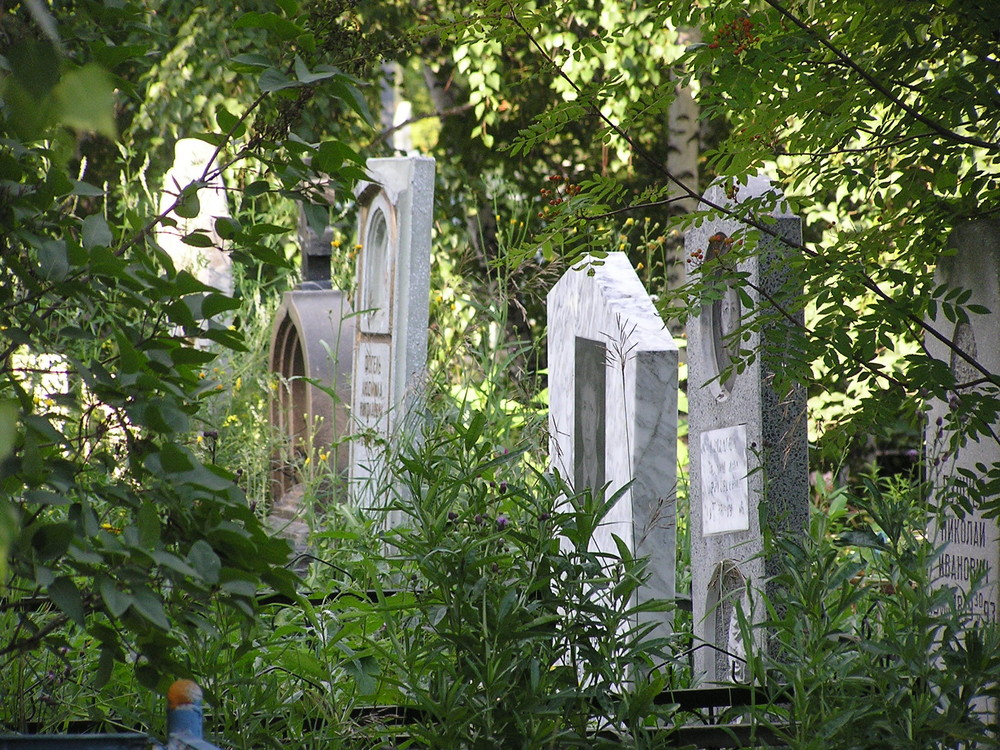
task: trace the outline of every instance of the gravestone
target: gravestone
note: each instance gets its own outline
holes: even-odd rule
[[[950,246],[957,250],[953,256],[942,258],[937,270],[937,283],[972,292],[967,304],[984,306],[991,311],[985,315],[969,314],[969,322],[950,322],[940,309],[930,324],[993,374],[1000,373],[1000,221],[979,220],[956,228],[950,237]],[[974,507],[971,513],[960,515],[950,511],[932,520],[928,536],[936,545],[946,545],[931,572],[937,582],[967,593],[977,574],[983,573],[982,587],[972,596],[969,612],[976,622],[996,623],[1000,591],[997,578],[1000,573],[1000,528],[996,519],[986,519],[981,509]],[[933,506],[941,504],[947,496],[963,495],[968,499],[968,480],[962,477],[961,470],[970,471],[980,478],[1000,461],[1000,445],[988,437],[968,442],[954,451],[950,451],[951,433],[947,418],[952,407],[945,401],[935,400],[929,403],[925,440],[928,469],[935,495]],[[929,355],[949,365],[959,385],[983,378],[982,373],[942,342],[928,334],[925,343]],[[999,396],[997,386],[975,386],[977,392]],[[993,424],[994,431],[1000,431],[1000,424]]]
[[[602,260],[591,258],[581,270],[568,270],[547,295],[548,338],[550,458],[552,467],[566,477],[575,491],[600,490],[608,483],[608,495],[633,482],[606,517],[593,542],[600,551],[618,554],[612,535],[620,537],[635,555],[648,557],[649,578],[637,594],[643,599],[675,599],[675,530],[678,349],[625,254],[611,252]],[[669,614],[646,613],[643,622],[656,622],[654,637],[670,633]]]
[[[764,529],[780,534],[801,529],[807,524],[809,497],[807,442],[806,395],[803,387],[779,394],[773,386],[774,376],[767,363],[756,357],[722,383],[718,375],[738,358],[740,350],[756,351],[766,345],[788,341],[790,321],[770,322],[762,330],[740,331],[741,325],[753,319],[757,305],[768,305],[759,290],[781,303],[794,293],[788,266],[781,260],[793,251],[776,237],[762,234],[754,252],[736,264],[736,271],[747,275],[742,290],[728,284],[718,297],[707,301],[688,323],[688,378],[690,481],[691,593],[696,641],[708,644],[695,651],[694,668],[696,679],[712,682],[744,679],[745,673],[737,610],[742,609],[750,623],[761,622],[763,608],[753,605],[755,592],[766,591],[765,581],[779,569],[780,561],[762,555]],[[745,201],[766,199],[775,206],[767,211],[776,221],[770,225],[780,237],[796,243],[801,239],[800,220],[785,209],[780,194],[764,176],[757,176],[728,192],[716,184],[704,196],[713,204],[734,207]],[[734,218],[713,218],[688,232],[684,241],[690,274],[701,275],[703,262],[726,256],[747,228]]]
[[[179,139],[175,145],[175,163],[165,176],[158,210],[161,214],[175,204],[184,189],[193,182],[204,180],[208,173],[207,185],[197,190],[199,210],[194,218],[182,218],[171,212],[168,217],[176,222],[176,226],[161,223],[156,230],[156,241],[170,256],[177,270],[186,270],[207,285],[214,287],[230,297],[233,293],[232,260],[222,249],[222,241],[215,229],[215,219],[230,217],[224,184],[212,161],[216,147],[198,139]],[[184,242],[183,237],[200,230],[212,241],[212,247],[195,247]]]
[[[370,180],[360,183],[355,191],[358,201],[358,285],[354,302],[356,330],[351,414],[355,436],[351,441],[351,480],[356,499],[364,507],[372,507],[384,500],[389,480],[385,453],[386,441],[399,437],[406,424],[406,415],[419,392],[426,363],[429,310],[431,233],[433,216],[434,160],[426,157],[369,159],[366,165]],[[399,518],[389,517],[390,525]]]
[[[306,487],[302,469],[308,458],[314,475],[327,473],[331,481],[318,488],[318,497],[336,493],[335,478],[347,479],[350,455],[345,441],[350,433],[349,412],[354,335],[354,316],[345,292],[330,289],[330,244],[328,239],[311,230],[301,212],[299,226],[299,243],[302,254],[302,281],[297,289],[285,292],[273,322],[269,360],[270,371],[281,377],[270,403],[270,421],[280,437],[280,446],[271,472],[271,488],[274,501],[269,518],[272,527],[293,541],[297,551],[305,549],[309,529],[304,519]]]

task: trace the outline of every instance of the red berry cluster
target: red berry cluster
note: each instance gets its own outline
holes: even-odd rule
[[[753,33],[753,23],[749,18],[743,17],[722,25],[715,33],[713,41],[707,46],[711,49],[733,46],[733,55],[740,55],[752,45],[760,41],[760,38]]]
[[[547,178],[552,187],[542,187],[539,192],[542,200],[548,202],[538,214],[538,218],[548,218],[553,215],[554,210],[569,198],[578,195],[582,189],[579,185],[566,182],[561,175],[553,174]]]

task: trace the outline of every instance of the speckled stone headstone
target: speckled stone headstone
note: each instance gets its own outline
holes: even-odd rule
[[[356,330],[351,414],[356,435],[351,442],[351,477],[356,499],[366,508],[384,501],[388,467],[384,461],[386,441],[397,439],[406,421],[406,413],[418,393],[426,364],[429,311],[430,261],[435,161],[426,157],[368,159],[367,168],[371,180],[358,185],[356,192],[359,204],[359,231],[358,288],[355,296]]]
[[[991,310],[988,315],[969,313],[969,322],[949,321],[941,307],[931,325],[993,374],[1000,373],[1000,221],[980,220],[955,228],[949,244],[957,250],[953,256],[942,258],[937,270],[937,284],[972,292],[966,304],[983,306]],[[946,545],[931,573],[939,583],[967,592],[977,573],[985,574],[981,587],[972,597],[970,612],[976,621],[997,623],[998,586],[1000,571],[1000,526],[997,519],[987,519],[978,507],[970,513],[957,516],[953,510],[930,523],[929,536],[936,544]],[[985,437],[967,443],[954,452],[950,450],[951,435],[947,418],[951,407],[947,401],[933,400],[929,405],[925,441],[929,475],[933,482],[935,506],[947,502],[946,497],[969,496],[967,479],[960,472],[965,470],[980,478],[1000,462],[1000,448],[995,441]],[[933,335],[927,334],[924,339],[928,354],[950,366],[959,385],[981,379],[983,374]],[[997,387],[981,384],[973,388],[1000,398]],[[1000,433],[1000,424],[993,424],[994,430]]]
[[[806,393],[800,386],[780,395],[773,387],[773,371],[758,357],[723,382],[718,375],[740,356],[739,350],[757,351],[765,344],[783,344],[788,337],[789,320],[770,324],[762,331],[749,331],[738,341],[731,334],[754,315],[758,305],[768,304],[759,289],[781,302],[791,294],[788,265],[781,260],[792,251],[778,238],[762,234],[753,255],[738,263],[736,271],[748,274],[741,293],[731,286],[720,297],[707,302],[688,323],[688,398],[689,402],[691,593],[696,640],[712,645],[695,651],[695,679],[709,682],[743,680],[744,674],[737,606],[741,606],[750,622],[762,621],[762,607],[754,605],[754,592],[765,591],[765,581],[777,570],[781,560],[761,557],[765,527],[778,534],[803,528],[807,522],[809,498],[807,442]],[[727,194],[721,186],[710,187],[704,198],[717,205],[730,206],[771,195],[769,213],[777,220],[771,226],[779,236],[797,243],[801,238],[800,220],[785,209],[779,192],[761,175]],[[691,275],[700,275],[703,262],[726,254],[747,228],[734,218],[715,218],[688,232],[684,241]]]
[[[566,273],[547,296],[551,466],[565,476],[577,492],[587,487],[598,491],[607,483],[609,496],[631,481],[632,485],[609,513],[594,542],[600,551],[618,553],[612,535],[622,538],[636,556],[647,556],[650,578],[638,593],[643,599],[673,599],[675,594],[675,528],[678,350],[625,254],[612,252],[605,258]],[[644,618],[657,624],[655,635],[664,635],[670,631],[669,615],[654,612]]]

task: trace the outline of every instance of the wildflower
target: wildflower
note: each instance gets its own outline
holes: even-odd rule
[[[449,511],[447,515],[449,522],[453,522],[457,520],[458,519],[458,515],[457,513],[453,511]]]
[[[241,389],[242,385],[242,379],[239,375],[235,382],[235,390],[238,391]]]
[[[508,489],[508,485],[506,481],[501,481],[499,485],[499,490],[500,494],[504,494],[506,493]]]
[[[509,520],[506,516],[502,515],[497,518],[496,523],[497,529],[501,531],[507,528],[509,524]]]
[[[474,519],[476,524],[480,526],[484,524],[485,520],[482,514],[477,514]]]
[[[340,239],[333,239],[331,242],[332,247],[337,248],[339,248],[342,244]]]
[[[321,462],[325,462],[329,459],[330,453],[328,452],[321,452],[319,455],[319,459]]]

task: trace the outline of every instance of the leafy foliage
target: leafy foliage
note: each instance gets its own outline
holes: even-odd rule
[[[0,656],[8,666],[39,646],[65,651],[74,628],[86,631],[100,657],[95,682],[106,683],[117,660],[135,663],[139,680],[150,686],[183,669],[174,652],[182,633],[213,633],[208,606],[227,606],[243,617],[253,616],[260,587],[294,595],[295,576],[284,568],[289,546],[265,531],[230,469],[212,463],[196,449],[198,421],[211,397],[228,384],[209,375],[219,352],[245,349],[236,312],[242,304],[179,270],[154,240],[154,229],[199,213],[198,190],[224,167],[209,167],[160,213],[127,189],[115,190],[135,155],[123,146],[120,159],[108,158],[110,138],[129,123],[145,93],[138,83],[149,64],[154,40],[136,3],[104,13],[105,35],[93,35],[89,18],[44,18],[37,27],[22,13],[5,15],[5,34],[21,36],[7,50],[8,71],[2,80],[4,138],[2,227],[6,281],[0,293],[5,322],[0,357],[0,400],[12,440],[3,446],[2,487],[3,537],[11,546],[3,616],[8,626]],[[214,114],[220,128],[203,133],[224,166],[245,159],[257,172],[245,195],[251,202],[265,190],[295,198],[320,169],[328,183],[346,187],[361,174],[357,153],[337,140],[309,143],[290,132],[296,121],[289,103],[304,102],[319,87],[365,118],[368,110],[352,79],[319,59],[308,15],[289,3],[281,13],[244,13],[233,28],[255,30],[258,41],[281,42],[290,53],[285,60],[247,52],[232,58],[233,69],[257,79],[256,97],[239,116],[220,104]],[[241,222],[239,209],[233,219],[219,219],[215,228],[224,249],[236,264],[285,263],[272,237],[287,230],[264,222]],[[195,231],[183,239],[192,246],[205,246],[209,235]]]

